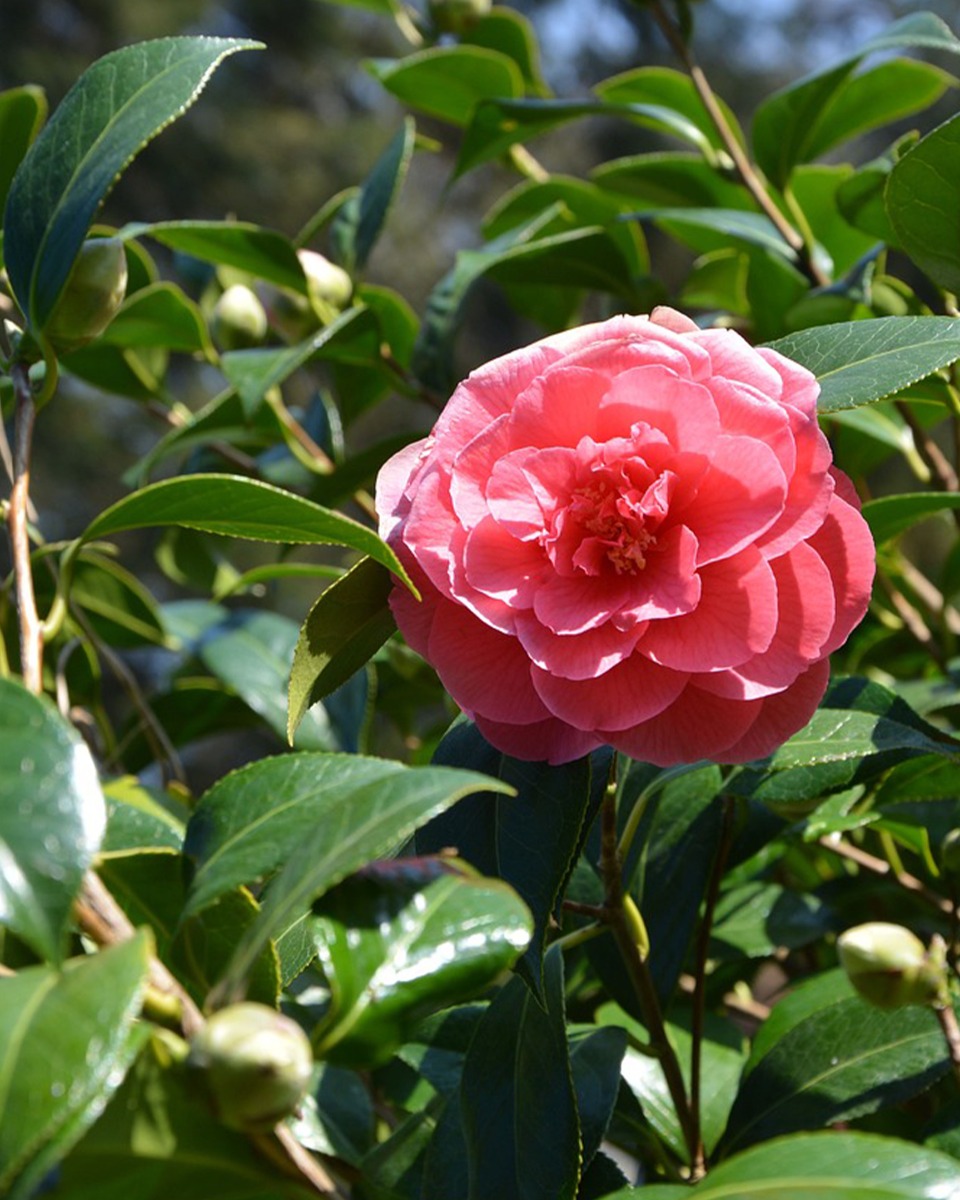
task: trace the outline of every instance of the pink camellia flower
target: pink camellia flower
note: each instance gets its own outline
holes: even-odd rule
[[[382,533],[422,592],[420,602],[398,583],[391,596],[392,611],[409,643],[434,666],[447,690],[495,747],[518,758],[563,763],[606,743],[635,758],[662,766],[701,759],[738,763],[767,755],[808,721],[827,687],[829,654],[842,644],[866,610],[873,578],[874,547],[851,484],[835,467],[816,417],[817,382],[807,370],[769,349],[755,349],[730,329],[700,330],[682,314],[661,307],[649,317],[622,316],[553,336],[482,366],[457,388],[430,436],[398,453],[382,468],[376,492]]]

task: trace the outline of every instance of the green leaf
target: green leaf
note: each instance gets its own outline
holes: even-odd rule
[[[386,1063],[421,1018],[484,991],[508,970],[528,943],[532,927],[529,911],[513,890],[501,880],[484,879],[451,860],[420,858],[374,863],[338,885],[314,904],[310,925],[331,995],[330,1006],[311,1035],[317,1057],[359,1068]]]
[[[404,580],[407,575],[389,547],[371,529],[288,491],[243,477],[217,474],[197,474],[157,482],[129,495],[101,513],[82,535],[81,542],[107,538],[125,530],[173,525],[252,540],[289,544],[341,544],[369,555]]]
[[[130,295],[100,338],[99,343],[127,348],[160,347],[166,350],[192,354],[210,354],[212,348],[206,325],[199,309],[175,284],[160,281]]]
[[[331,229],[332,243],[343,266],[351,275],[364,267],[404,182],[414,152],[416,129],[413,119],[408,117],[379,159],[361,189],[340,210]]]
[[[246,1135],[229,1130],[215,1118],[195,1076],[180,1065],[170,1065],[168,1049],[157,1039],[149,1043],[101,1117],[63,1163],[48,1195],[61,1200],[163,1200],[171,1196],[183,1200],[303,1200],[317,1193],[289,1178]]]
[[[543,1008],[518,976],[503,987],[479,1022],[464,1063],[460,1099],[470,1184],[469,1200],[508,1196],[517,1200],[574,1200],[580,1173],[580,1129],[571,1078],[564,1022],[563,965],[560,950],[555,950],[545,958]]]
[[[294,653],[289,679],[287,736],[290,741],[309,708],[346,681],[369,660],[396,628],[387,600],[394,584],[389,572],[370,558],[364,558],[323,592],[312,607],[301,629]]]
[[[4,204],[14,175],[25,154],[39,132],[46,118],[48,106],[44,91],[39,87],[28,85],[23,87],[11,88],[0,92],[0,207]]]
[[[724,143],[717,130],[715,122],[711,119],[691,78],[682,72],[662,67],[640,67],[601,81],[593,90],[607,103],[622,104],[655,105],[672,111],[698,131],[703,144],[717,150],[724,150]],[[730,128],[742,145],[744,139],[735,115],[723,101],[718,100]]]
[[[722,1143],[725,1153],[795,1130],[816,1128],[868,1114],[910,1098],[927,1088],[949,1069],[949,1060],[937,1018],[929,1008],[916,1006],[889,1011],[872,1007],[858,997],[847,996],[822,1004],[777,1036],[766,1038],[760,1052],[750,1055]]]
[[[99,853],[100,861],[105,857],[144,849],[179,850],[183,842],[185,809],[181,809],[166,794],[152,791],[144,786],[134,776],[124,776],[110,781],[103,786],[107,804],[107,828]]]
[[[770,343],[769,347],[805,366],[817,376],[821,389],[818,408],[824,414],[865,404],[890,396],[960,358],[960,319],[944,317],[887,317],[822,326],[794,333]]]
[[[738,959],[742,957],[760,958],[773,955],[779,948],[796,949],[814,942],[832,929],[832,915],[828,907],[814,894],[795,891],[773,883],[753,880],[723,893],[715,912],[715,922],[711,932],[711,953],[721,960]]]
[[[536,930],[522,962],[522,972],[539,994],[548,922],[559,913],[559,904],[606,783],[609,753],[604,751],[558,767],[512,759],[493,749],[470,722],[461,719],[451,727],[436,750],[434,762],[467,767],[503,781],[496,796],[487,793],[469,797],[416,833],[417,853],[437,853],[450,846],[484,875],[500,877],[516,889],[533,914]]]
[[[32,328],[41,330],[49,319],[98,208],[132,158],[155,136],[192,104],[215,68],[227,56],[241,50],[259,48],[260,43],[244,39],[184,37],[142,42],[110,53],[93,64],[72,87],[20,165],[8,195],[4,223],[6,265],[15,295]]]
[[[0,914],[3,924],[43,957],[59,963],[74,900],[103,835],[105,824],[105,805],[93,759],[80,736],[45,698],[35,696],[14,680],[0,679],[0,852]]]
[[[60,972],[49,967],[30,967],[0,981],[0,1178],[0,1192],[12,1200],[30,1200],[48,1172],[97,1116],[122,1079],[140,1041],[133,1030],[147,976],[151,941],[143,931],[130,940],[86,958],[70,960]]]
[[[612,1026],[598,1028],[586,1027],[570,1037],[570,1062],[581,1132],[583,1166],[588,1166],[598,1152],[608,1127],[617,1099],[620,1084],[621,1064],[627,1045],[626,1031]]]
[[[829,123],[822,133],[821,128],[837,95],[843,88],[858,63],[869,54],[907,47],[927,48],[957,53],[960,43],[941,20],[930,13],[916,13],[894,22],[883,32],[870,39],[856,52],[825,71],[819,71],[773,94],[756,109],[753,126],[753,145],[758,164],[776,186],[781,187],[786,183],[794,166],[812,157],[810,146],[817,146],[817,138],[829,140]]]
[[[129,224],[120,231],[121,236],[129,238],[149,237],[176,251],[213,264],[232,267],[264,280],[306,295],[307,291],[305,275],[291,240],[279,232],[247,222],[184,220],[148,224],[138,223]]]
[[[960,117],[953,117],[922,139],[895,164],[888,178],[885,197],[886,211],[901,246],[920,268],[936,283],[952,291],[960,291],[960,227],[956,219],[956,200],[960,183],[960,171],[957,166],[960,149]]]
[[[759,213],[735,209],[699,209],[690,207],[673,209],[654,209],[650,215],[656,224],[701,252],[707,252],[728,246],[731,240],[762,248],[793,262],[796,255],[767,216]]]
[[[478,46],[459,45],[430,48],[408,56],[401,60],[370,60],[367,64],[369,70],[391,94],[412,108],[459,126],[466,126],[479,101],[490,98],[509,98],[522,96],[524,91],[523,78],[515,62],[504,54]]]
[[[137,578],[110,558],[86,550],[74,565],[70,588],[70,602],[86,612],[95,631],[108,645],[129,648],[146,644],[163,645],[166,639],[156,601]]]
[[[946,1154],[907,1142],[861,1133],[833,1131],[773,1140],[714,1167],[706,1179],[686,1193],[695,1200],[748,1200],[775,1197],[779,1200],[941,1200],[960,1191],[960,1165]],[[656,1199],[657,1187],[651,1193]]]
[[[864,506],[863,513],[879,546],[886,543],[919,522],[935,514],[960,507],[960,496],[947,493],[932,492],[924,493],[894,495],[867,502]]]
[[[605,162],[591,171],[591,178],[600,187],[634,201],[641,200],[652,209],[682,207],[706,209],[754,209],[754,203],[743,185],[732,181],[700,156],[681,152],[665,152],[629,156]]]
[[[197,912],[230,889],[260,879],[283,867],[267,894],[257,936],[242,941],[231,978],[239,978],[270,937],[280,934],[318,896],[364,865],[389,853],[424,822],[465,795],[481,790],[507,791],[507,786],[471,772],[437,768],[407,768],[398,763],[352,755],[302,753],[260,761],[226,776],[202,797],[189,823],[184,851],[196,866],[185,912]]]
[[[281,739],[287,736],[287,689],[291,660],[298,637],[297,624],[281,614],[269,611],[248,609],[225,611],[223,621],[205,632],[196,651],[204,665],[268,724]],[[323,750],[342,749],[327,713],[319,706],[313,708],[299,729],[296,744],[300,750]]]
[[[536,95],[546,96],[550,92],[542,77],[539,48],[535,29],[528,18],[513,9],[502,6],[496,6],[460,36],[461,44],[484,47],[505,55],[513,60],[521,72],[528,91]]]

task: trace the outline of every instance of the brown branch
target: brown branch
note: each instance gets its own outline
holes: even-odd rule
[[[960,1083],[960,1029],[955,1012],[951,1003],[940,1005],[934,1005],[934,1011],[942,1030],[957,1081]]]
[[[867,852],[852,844],[826,835],[818,840],[818,844],[823,848],[857,865],[873,874],[883,877],[889,877],[902,888],[918,896],[945,914],[950,914],[953,908],[950,901],[933,891],[919,879],[907,872],[894,870],[890,863]]]
[[[27,365],[18,362],[11,370],[15,394],[15,413],[13,459],[13,482],[7,516],[15,581],[15,589],[19,626],[21,670],[25,686],[38,695],[42,690],[43,633],[36,606],[31,561],[31,549],[28,525],[30,458],[36,411]]]

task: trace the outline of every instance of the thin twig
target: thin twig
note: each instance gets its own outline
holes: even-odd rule
[[[845,859],[878,876],[889,877],[902,888],[920,897],[940,911],[949,915],[953,909],[950,901],[941,896],[928,887],[919,879],[907,872],[896,872],[890,863],[832,835],[819,838],[818,844],[823,848]]]
[[[43,633],[36,606],[31,561],[31,551],[28,522],[31,447],[36,411],[27,365],[18,363],[11,369],[15,395],[15,413],[13,459],[13,482],[8,511],[8,526],[15,579],[15,591],[18,611],[21,669],[25,686],[38,695],[42,690]]]
[[[960,481],[954,468],[936,442],[918,420],[909,403],[903,400],[896,400],[894,406],[909,428],[918,452],[936,480],[940,490],[953,493],[960,490]],[[960,522],[960,513],[955,512],[954,516]]]
[[[735,802],[732,796],[726,794],[721,797],[722,808],[721,829],[704,903],[704,911],[697,934],[694,974],[695,982],[692,1006],[691,1029],[690,1108],[696,1134],[697,1154],[694,1163],[694,1178],[700,1178],[706,1171],[706,1162],[702,1134],[701,1109],[701,1075],[706,993],[706,969],[713,919],[725,867],[734,833]]]
[[[957,1081],[960,1083],[960,1029],[955,1012],[951,1004],[947,1003],[943,1005],[935,1005],[934,1010],[944,1036],[948,1051]]]
[[[647,962],[641,953],[627,920],[625,911],[620,859],[617,843],[615,786],[611,783],[604,798],[601,809],[601,848],[600,869],[605,888],[605,915],[638,998],[650,1040],[651,1050],[659,1061],[689,1153],[691,1165],[695,1167],[697,1156],[697,1136],[678,1059],[667,1035],[659,1000]]]
[[[892,605],[907,631],[932,659],[944,674],[948,674],[948,665],[941,648],[921,614],[910,602],[884,571],[878,567],[876,571],[876,580],[889,599]]]
[[[827,286],[831,282],[812,258],[803,236],[798,232],[769,195],[757,170],[748,157],[731,127],[706,76],[659,0],[651,0],[643,6],[650,11],[674,53],[684,66],[741,180],[759,206],[794,252],[801,268],[815,286]]]

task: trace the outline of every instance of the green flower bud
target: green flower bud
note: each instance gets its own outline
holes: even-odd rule
[[[311,298],[315,304],[327,305],[339,312],[349,304],[353,290],[353,283],[348,273],[321,254],[310,250],[298,250],[298,257],[305,274]]]
[[[850,981],[861,996],[876,1007],[891,1009],[916,1004],[927,1005],[944,1003],[946,998],[945,948],[942,939],[936,939],[929,952],[915,935],[904,927],[888,923],[874,922],[854,927],[841,934],[837,942],[840,961]]]
[[[94,238],[83,244],[64,288],[43,330],[57,354],[67,354],[86,345],[97,337],[107,328],[123,302],[127,284],[127,263],[123,242],[116,238]]]
[[[192,1041],[189,1063],[204,1072],[210,1096],[219,1120],[228,1127],[247,1132],[266,1132],[295,1112],[307,1093],[311,1078],[313,1057],[309,1038],[295,1022],[267,1006],[251,1002],[242,1002],[215,1012]]]
[[[237,284],[226,289],[219,298],[213,309],[210,324],[212,336],[219,349],[225,351],[248,348],[261,344],[267,332],[267,318],[264,308],[256,294],[248,286]]]
[[[463,34],[491,11],[492,0],[430,0],[429,8],[431,19],[436,30],[441,33]]]

